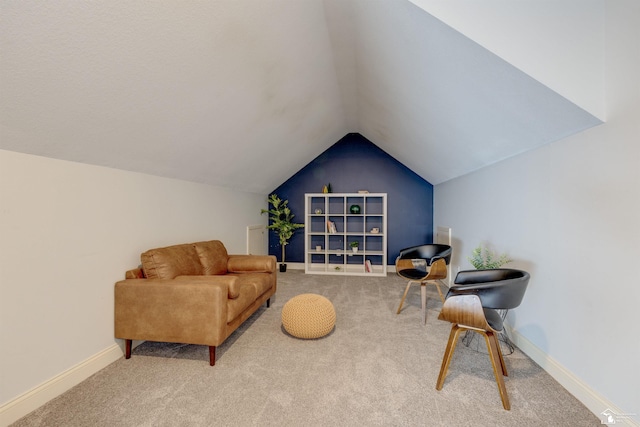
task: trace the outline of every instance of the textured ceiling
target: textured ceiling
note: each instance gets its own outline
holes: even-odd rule
[[[598,124],[599,120],[406,0],[369,1],[365,0],[230,0],[201,2],[147,1],[72,2],[27,0],[1,3],[0,148],[15,151],[263,193],[271,191],[348,132],[359,132],[434,185]]]

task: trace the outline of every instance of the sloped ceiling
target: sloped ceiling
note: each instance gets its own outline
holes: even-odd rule
[[[359,132],[434,185],[599,124],[599,120],[406,0],[369,1],[365,0],[233,0],[198,2],[163,1],[51,2],[27,1],[1,3],[0,148],[15,151],[263,193],[271,191],[348,132]]]

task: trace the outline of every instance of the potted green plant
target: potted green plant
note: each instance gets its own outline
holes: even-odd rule
[[[268,203],[272,205],[272,209],[262,209],[261,214],[267,213],[270,215],[269,220],[270,224],[266,228],[273,230],[278,236],[282,251],[282,255],[280,267],[281,272],[286,272],[285,253],[285,247],[288,243],[289,240],[297,229],[304,227],[304,224],[292,222],[294,216],[288,206],[288,200],[282,200],[275,194],[271,194],[268,199]]]
[[[353,241],[349,243],[350,247],[351,247],[353,252],[356,253],[358,251],[359,243],[358,241]]]
[[[479,270],[492,269],[498,268],[507,263],[513,260],[506,254],[499,254],[481,245],[480,245],[473,250],[472,255],[467,260],[472,264],[473,267]]]

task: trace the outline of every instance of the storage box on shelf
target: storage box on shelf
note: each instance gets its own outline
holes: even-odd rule
[[[387,195],[383,193],[311,193],[305,195],[305,272],[313,274],[372,275],[384,276],[387,272],[387,242],[386,229]],[[351,242],[357,242],[357,252],[352,249]]]

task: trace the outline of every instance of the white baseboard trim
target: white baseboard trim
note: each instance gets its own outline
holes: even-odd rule
[[[293,270],[305,270],[305,264],[303,263],[293,263],[287,262],[287,268]],[[396,272],[395,267],[395,265],[388,265],[387,268],[387,272],[390,273],[394,273]]]
[[[9,425],[43,405],[49,401],[65,392],[97,372],[117,360],[123,357],[123,350],[119,345],[114,343],[113,345],[71,368],[57,375],[51,379],[12,400],[0,407],[0,426],[5,427]]]
[[[614,404],[591,388],[579,378],[519,333],[506,325],[510,337],[516,346],[539,365],[559,383],[582,403],[606,425],[624,425],[632,427],[640,427],[640,424],[630,417],[624,416],[624,412]],[[613,424],[605,424],[603,413],[608,410],[615,414],[620,414]]]
[[[305,270],[305,264],[303,263],[297,263],[287,262],[287,268],[293,270]]]

